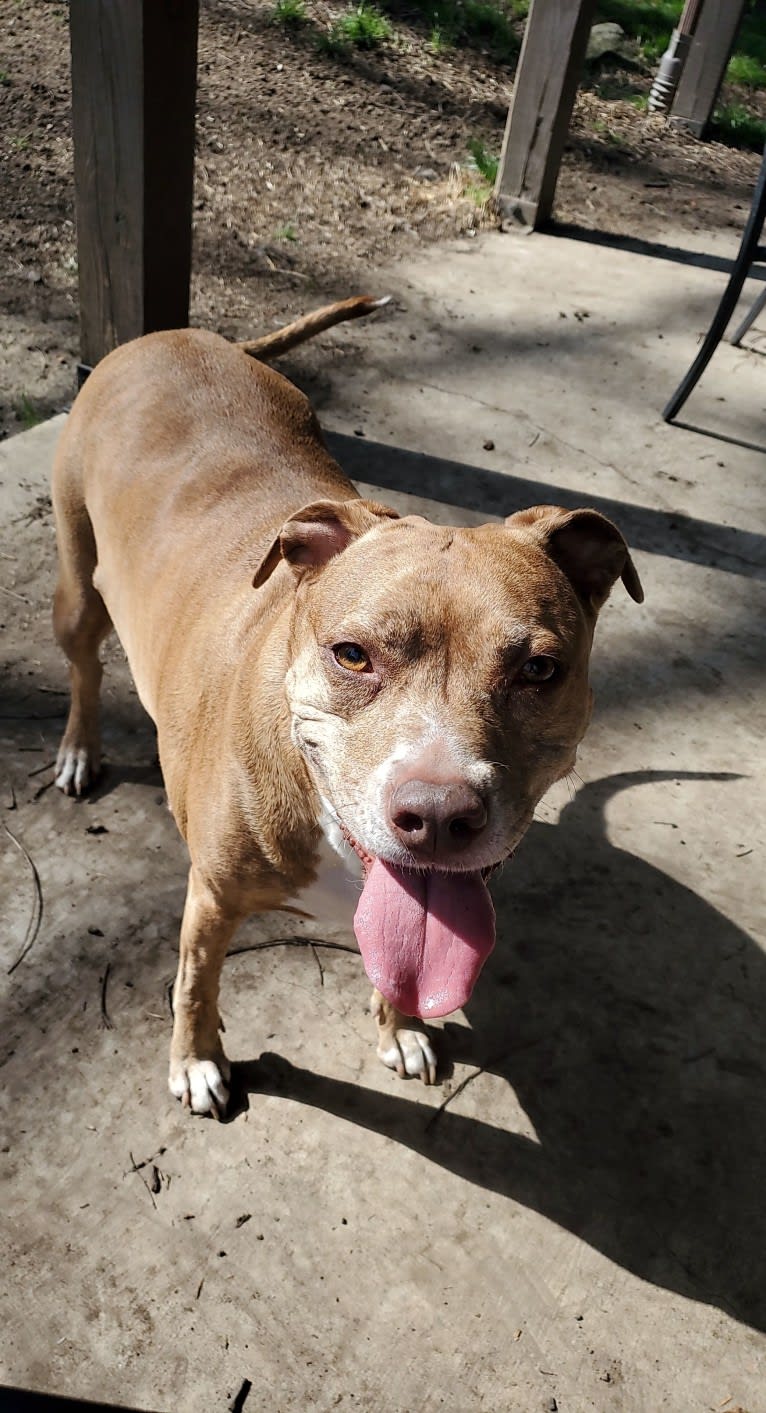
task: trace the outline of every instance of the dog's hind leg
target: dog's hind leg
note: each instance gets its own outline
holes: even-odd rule
[[[99,696],[102,671],[98,648],[113,626],[104,602],[92,583],[97,560],[95,539],[79,483],[79,469],[64,445],[57,458],[53,477],[53,496],[59,556],[59,574],[53,609],[54,633],[70,664],[71,703],[68,721],[58,752],[55,783],[65,794],[81,796],[96,778],[100,769]]]

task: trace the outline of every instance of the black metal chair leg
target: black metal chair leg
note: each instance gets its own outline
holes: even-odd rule
[[[766,154],[765,150],[750,212],[739,250],[729,281],[698,354],[686,375],[663,410],[662,416],[665,421],[670,421],[675,417],[702,375],[725,331],[738,300],[752,264],[759,254],[758,244],[766,216]]]
[[[762,311],[766,305],[766,287],[764,289],[753,304],[750,310],[744,319],[736,329],[730,340],[731,346],[739,346],[742,339]]]

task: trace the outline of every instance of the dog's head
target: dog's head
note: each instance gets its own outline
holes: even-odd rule
[[[592,708],[587,669],[596,617],[618,577],[637,602],[644,596],[625,541],[614,525],[595,511],[540,506],[474,529],[446,528],[357,499],[309,505],[288,520],[254,578],[258,587],[283,560],[296,582],[286,689],[294,738],[331,817],[365,864],[367,880],[354,924],[369,976],[405,1014],[443,1015],[463,1004],[494,941],[493,913],[483,878],[519,844],[546,789],[572,769]]]

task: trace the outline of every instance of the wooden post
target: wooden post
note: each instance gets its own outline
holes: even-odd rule
[[[82,373],[118,344],[152,330],[185,326],[188,322],[191,243],[198,0],[70,0],[74,158],[78,250]]]
[[[703,7],[678,86],[670,117],[671,124],[689,130],[698,137],[702,136],[711,116],[745,8],[745,0],[703,0]]]
[[[596,0],[532,0],[517,72],[512,103],[508,117],[494,194],[502,217],[537,228],[550,218],[557,178],[585,53]]]

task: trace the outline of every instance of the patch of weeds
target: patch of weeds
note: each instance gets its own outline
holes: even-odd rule
[[[431,52],[437,55],[441,54],[454,47],[454,40],[441,29],[439,25],[434,25],[431,32],[428,43]]]
[[[648,95],[644,93],[634,93],[628,100],[633,107],[642,112],[648,112]]]
[[[751,0],[746,8],[737,38],[734,62],[748,58],[758,64],[761,70],[761,77],[756,81],[760,84],[766,84],[766,28],[762,0]],[[733,80],[750,85],[750,77]],[[749,72],[753,73],[752,67]]]
[[[323,31],[317,36],[316,45],[318,51],[335,57],[342,57],[348,53],[349,46],[347,41],[340,32],[337,20],[329,29]]]
[[[618,134],[603,120],[598,119],[593,122],[593,130],[608,143],[613,146],[622,147],[622,141]]]
[[[503,59],[510,59],[516,56],[520,47],[518,38],[510,20],[504,10],[489,0],[464,0],[465,26],[469,34],[486,40],[495,54]]]
[[[462,195],[479,208],[484,208],[487,204],[493,194],[492,189],[484,183],[469,183],[463,188]]]
[[[479,42],[486,46],[498,60],[509,62],[515,59],[520,49],[520,42],[514,26],[514,20],[523,17],[528,7],[527,0],[437,0],[427,11],[433,27],[430,42],[431,48],[438,52],[433,36],[438,35],[437,45],[440,49]]]
[[[743,53],[736,53],[729,62],[726,73],[727,80],[731,83],[753,88],[766,86],[766,67],[759,59],[751,55]]]
[[[10,77],[6,71],[0,71],[0,87],[7,87],[11,85],[11,81]]]
[[[711,125],[710,135],[715,139],[733,146],[760,151],[766,146],[766,121],[755,116],[746,108],[740,104],[726,104],[718,107],[715,111]]]
[[[483,211],[492,200],[499,166],[499,157],[492,154],[480,139],[474,138],[469,141],[470,157],[467,170],[455,169],[462,181],[460,194]]]
[[[360,4],[336,21],[330,32],[343,46],[351,46],[369,50],[376,48],[391,38],[393,32],[389,23],[376,7],[363,0]]]
[[[473,138],[469,143],[469,150],[471,158],[471,166],[483,179],[490,186],[494,186],[497,176],[499,165],[499,156],[492,155],[480,139]]]
[[[272,21],[289,28],[302,26],[307,21],[307,15],[304,0],[276,0],[272,14]]]
[[[30,430],[42,422],[45,417],[36,409],[34,404],[26,393],[22,393],[14,404],[15,415],[22,424],[25,430]]]
[[[278,228],[274,233],[274,239],[291,242],[298,242],[298,235],[293,224],[288,223]]]

